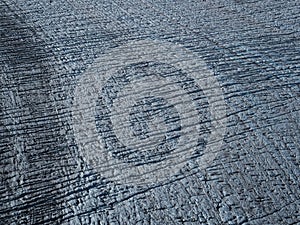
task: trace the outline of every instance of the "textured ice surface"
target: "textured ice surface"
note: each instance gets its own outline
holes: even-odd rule
[[[85,0],[53,1],[47,0],[17,1],[8,0],[0,2],[0,200],[0,224],[211,224],[300,224],[299,149],[300,132],[299,67],[300,6],[299,1],[223,1],[183,1],[157,0],[107,1]],[[203,107],[199,107],[198,120],[206,121],[202,127],[203,140],[199,145],[200,150],[195,152],[180,171],[163,180],[144,185],[128,185],[103,176],[82,153],[77,143],[72,112],[75,91],[80,79],[97,59],[130,41],[155,40],[183,46],[204,61],[220,85],[227,108],[227,130],[217,156],[205,169],[199,169],[193,159],[201,156],[201,149],[206,147],[206,139],[209,135],[210,117],[207,113],[207,97],[200,90],[195,92],[194,105],[196,97]],[[176,146],[176,139],[180,114],[174,105],[160,97],[153,95],[138,100],[129,108],[131,123],[127,124],[139,142],[151,138],[157,143],[169,143],[154,151],[137,152],[115,151],[115,157],[124,162],[133,160],[151,164],[151,160],[163,162]],[[136,66],[139,74],[171,70],[171,74],[179,71],[169,65],[159,68],[150,63],[146,69]],[[115,143],[106,133],[106,149],[116,150]],[[134,67],[123,69],[124,77],[134,74]],[[113,88],[122,88],[119,81],[110,80]],[[156,137],[151,131],[157,131],[159,127],[163,132]],[[164,133],[172,135],[172,139],[162,138]],[[101,120],[95,115],[94,121],[99,125]],[[138,143],[125,139],[126,144]],[[105,133],[102,126],[97,130]],[[97,111],[104,113],[104,107]],[[166,123],[167,118],[175,119]],[[92,140],[99,138],[88,136]]]

